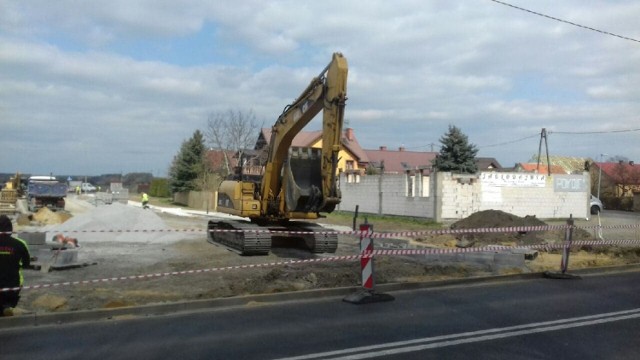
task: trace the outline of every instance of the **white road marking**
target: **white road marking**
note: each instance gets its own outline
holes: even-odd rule
[[[366,346],[284,358],[278,360],[289,360],[330,359],[347,359],[351,360],[372,358],[382,356],[399,354],[462,344],[485,341],[545,332],[562,330],[611,322],[640,318],[640,308],[629,310],[557,320],[490,329],[431,337]]]

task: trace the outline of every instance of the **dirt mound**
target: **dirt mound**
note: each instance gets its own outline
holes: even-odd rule
[[[498,210],[485,210],[473,214],[466,218],[453,223],[450,227],[452,229],[469,229],[492,228],[516,227],[531,226],[546,226],[547,224],[543,221],[538,219],[534,216],[529,216],[521,217]],[[491,244],[520,245],[530,245],[544,243],[550,236],[549,232],[539,231],[534,231],[524,232],[519,232],[463,234],[456,236],[458,240],[472,246],[482,246]],[[556,238],[558,234],[553,234],[552,237]]]
[[[468,217],[452,224],[450,228],[455,229],[488,228],[503,227],[537,226],[547,226],[545,222],[538,219],[534,216],[525,216],[524,218],[498,210],[487,210],[483,211],[477,212]]]
[[[69,219],[71,215],[67,213],[55,212],[51,211],[48,207],[44,207],[40,209],[33,215],[33,219],[43,224],[59,224],[63,223]]]

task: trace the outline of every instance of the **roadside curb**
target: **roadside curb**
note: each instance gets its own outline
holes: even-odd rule
[[[319,289],[302,291],[252,295],[224,298],[200,300],[106,309],[73,311],[54,313],[31,313],[12,317],[0,318],[0,329],[33,327],[59,325],[95,321],[115,321],[175,314],[187,312],[213,311],[227,308],[257,306],[266,306],[284,302],[312,300],[320,298],[343,297],[360,290],[359,286],[325,289]],[[382,292],[394,292],[451,287],[470,285],[482,285],[505,282],[533,280],[544,278],[544,273],[529,273],[508,275],[475,277],[422,282],[379,284],[375,289]],[[591,268],[572,270],[572,274],[579,274],[585,276],[595,276],[608,274],[640,271],[640,263],[631,265]]]

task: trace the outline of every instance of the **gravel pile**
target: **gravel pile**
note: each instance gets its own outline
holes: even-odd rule
[[[158,215],[151,210],[147,210],[118,203],[96,207],[73,217],[61,224],[47,226],[43,230],[47,231],[47,240],[51,240],[56,233],[62,233],[67,236],[77,238],[80,244],[88,242],[99,242],[110,241],[144,243],[169,243],[178,241],[190,236],[190,233],[172,231]]]

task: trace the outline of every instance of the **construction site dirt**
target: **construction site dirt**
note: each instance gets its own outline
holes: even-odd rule
[[[344,259],[338,257],[359,254],[359,237],[351,234],[340,235],[338,248],[335,254],[313,254],[302,248],[274,247],[268,256],[242,256],[206,241],[206,222],[213,214],[209,214],[154,207],[145,211],[137,203],[96,205],[90,197],[72,195],[67,199],[66,212],[36,214],[28,219],[18,218],[17,232],[45,232],[47,242],[51,242],[58,233],[76,239],[78,243],[76,263],[64,268],[25,270],[25,285],[16,314],[25,314],[100,309],[257,294],[297,291],[312,289],[358,286],[361,282],[360,263],[357,258]],[[545,251],[537,250],[534,256],[515,262],[500,263],[457,259],[453,261],[421,255],[375,256],[375,283],[415,282],[467,277],[539,272],[560,269],[560,250]],[[456,236],[451,234],[437,235],[396,236],[374,240],[377,248],[452,248],[485,246],[490,244],[511,246],[563,242],[565,230],[554,231]],[[570,269],[638,263],[638,248],[607,247],[581,247],[572,249]],[[442,227],[449,228],[529,226],[565,224],[563,220],[545,222],[533,217],[521,218],[500,212],[488,211]],[[606,231],[607,239],[638,239],[638,228]],[[576,229],[576,240],[595,239],[595,231]],[[352,229],[344,224],[328,224],[321,222],[329,230],[347,232]],[[576,225],[586,227],[598,224],[598,216],[588,220],[576,219]],[[407,229],[383,229],[391,233],[400,232]],[[305,259],[327,260],[294,263]],[[47,284],[56,284],[49,287],[39,287]]]

